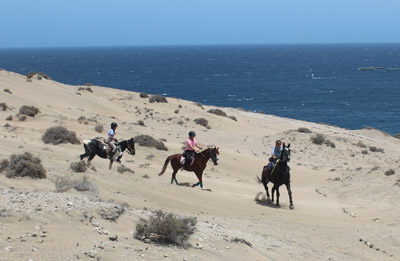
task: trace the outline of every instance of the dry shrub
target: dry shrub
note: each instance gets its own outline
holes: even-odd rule
[[[199,102],[195,102],[193,103],[199,107],[204,110],[204,109],[203,105]]]
[[[252,247],[252,244],[244,239],[235,237],[236,238],[233,238],[229,241],[235,243],[240,243],[248,245],[250,247]]]
[[[0,103],[0,111],[6,111],[8,108],[9,107],[5,104],[7,103]]]
[[[179,113],[179,109],[177,109],[173,112],[177,114]]]
[[[149,96],[147,93],[143,92],[142,93],[141,92],[139,96],[142,98],[148,98]]]
[[[87,170],[87,166],[85,162],[81,161],[77,162],[74,162],[70,164],[70,168],[75,172],[80,173],[85,172]]]
[[[309,129],[304,127],[301,127],[297,129],[297,132],[304,133],[311,133],[313,132]]]
[[[392,169],[390,169],[386,171],[385,174],[386,176],[390,176],[395,174],[395,171]]]
[[[24,105],[20,107],[19,112],[20,114],[25,115],[32,117],[33,117],[40,112],[39,109],[33,106],[30,106]]]
[[[398,139],[400,139],[400,133],[399,133],[394,136],[394,137]]]
[[[324,144],[333,148],[337,147],[335,145],[335,144],[328,139],[326,139],[324,135],[320,134],[315,134],[317,135],[310,138],[313,143],[319,145],[320,145]]]
[[[229,118],[235,121],[237,121],[237,118],[234,116],[229,116]]]
[[[18,119],[18,121],[25,121],[27,117],[25,115],[21,115]]]
[[[22,177],[29,176],[33,178],[37,178],[41,179],[46,178],[46,171],[42,165],[41,161],[38,157],[34,157],[31,153],[25,152],[24,154],[16,155],[15,154],[11,155],[9,164],[8,164],[6,177],[10,178],[17,177]]]
[[[4,159],[0,161],[0,173],[7,168],[9,164],[9,160],[8,159]]]
[[[7,121],[12,121],[13,120],[13,116],[11,115],[7,117],[6,120]]]
[[[143,120],[139,120],[138,119],[137,124],[141,126],[145,126],[145,124]]]
[[[220,109],[212,109],[208,110],[208,112],[216,115],[221,116],[227,117],[227,114]]]
[[[80,142],[76,136],[75,132],[67,130],[65,127],[59,126],[57,127],[52,127],[47,129],[45,133],[42,137],[43,142],[47,144],[52,143],[50,144],[56,145],[61,143],[65,143],[80,144]]]
[[[370,146],[369,149],[369,151],[374,152],[379,152],[384,153],[384,149],[375,147],[376,146]]]
[[[188,240],[191,235],[195,232],[195,228],[197,221],[195,217],[183,218],[185,217],[179,217],[171,213],[165,213],[161,210],[157,210],[148,219],[141,218],[136,226],[136,230],[135,237],[139,239],[149,239],[157,242],[164,243],[171,243],[179,245],[184,247],[188,245]]]
[[[46,74],[42,72],[29,72],[27,75],[27,79],[31,79],[34,75],[39,75],[37,76],[39,80],[43,77],[44,78],[50,80],[52,79]]]
[[[167,103],[167,99],[164,96],[160,95],[156,94],[158,95],[152,95],[149,100],[150,103],[156,102],[159,103]]]
[[[82,178],[75,180],[71,180],[69,177],[65,176],[63,177],[57,177],[55,183],[56,191],[59,192],[64,192],[72,188],[73,188],[78,191],[88,191],[96,193],[98,192],[97,187],[97,186],[90,182],[88,178],[84,175]]]
[[[118,172],[122,174],[122,173],[126,172],[135,173],[134,171],[129,168],[126,167],[122,165],[118,167],[117,170]]]
[[[13,93],[7,88],[3,90],[5,91],[4,92],[11,94]]]
[[[207,120],[204,118],[199,118],[192,120],[197,124],[203,126],[207,128],[209,128],[208,124],[208,120]]]
[[[140,146],[151,147],[153,147],[159,150],[163,150],[168,151],[168,149],[164,144],[162,141],[159,141],[148,135],[139,135],[134,138],[136,143]]]
[[[95,125],[95,131],[99,133],[102,133],[104,130],[104,128],[102,124],[98,123]]]
[[[367,146],[363,143],[360,141],[355,145],[361,147],[362,148],[366,148]]]
[[[83,91],[81,90],[85,91],[85,90],[90,92],[93,93],[93,90],[89,87],[83,88],[85,87],[80,87],[79,86],[78,91]],[[88,84],[87,82],[86,84]]]

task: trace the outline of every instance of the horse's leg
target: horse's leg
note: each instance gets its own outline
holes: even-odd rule
[[[85,152],[84,154],[82,154],[80,155],[80,159],[81,161],[87,156]]]
[[[109,165],[109,169],[113,168],[112,167],[113,161],[111,158]]]
[[[290,182],[289,182],[285,184],[287,188],[290,202],[290,209],[293,209],[294,208],[292,198],[292,194],[291,189]]]
[[[272,196],[271,194],[272,197],[271,202],[274,202],[274,195],[276,188],[275,184],[272,188],[271,192]]]
[[[92,160],[95,156],[95,154],[91,154],[91,156],[90,154],[87,162],[87,164],[89,167]]]
[[[267,177],[262,177],[262,182],[264,187],[266,191],[267,196],[267,200],[270,200],[270,196],[269,191],[267,184],[269,183],[269,181]]]
[[[276,202],[276,206],[280,206],[279,203],[280,192],[279,191],[279,186],[277,186],[276,191],[277,195],[276,199],[277,197]]]
[[[177,169],[173,167],[173,172],[171,178],[171,183],[172,185],[174,180],[175,182],[176,183],[174,184],[179,185],[179,183],[176,178],[176,175],[179,169],[178,167]]]
[[[200,181],[195,184],[191,186],[193,187],[197,187],[196,186],[200,185],[200,186],[203,190],[202,175],[202,171],[201,173],[199,172],[195,172],[196,175],[199,180]]]

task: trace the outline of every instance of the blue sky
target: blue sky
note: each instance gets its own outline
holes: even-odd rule
[[[400,0],[229,0],[89,0],[2,0],[0,12],[0,48],[29,47],[123,46],[148,45],[190,45],[213,44],[260,44],[331,43],[400,43]]]

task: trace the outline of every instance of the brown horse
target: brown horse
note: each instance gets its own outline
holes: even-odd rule
[[[196,175],[199,180],[200,181],[192,186],[194,187],[200,185],[201,188],[203,188],[202,176],[203,172],[206,167],[207,161],[211,159],[213,161],[214,165],[218,165],[219,148],[213,147],[215,148],[209,148],[199,153],[195,153],[194,161],[192,165],[184,167],[184,170],[189,171],[193,171]],[[171,180],[172,185],[174,180],[177,185],[179,184],[176,178],[176,174],[182,166],[180,160],[183,154],[175,154],[168,157],[165,161],[165,163],[159,175],[162,175],[165,171],[170,161],[173,169]]]

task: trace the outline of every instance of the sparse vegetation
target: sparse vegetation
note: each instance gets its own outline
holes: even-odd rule
[[[20,107],[19,112],[20,114],[25,115],[32,117],[33,117],[40,112],[39,109],[33,106],[30,106],[24,105]]]
[[[227,114],[220,109],[216,108],[217,109],[212,109],[208,110],[208,112],[216,115],[221,116],[227,117]]]
[[[13,120],[13,116],[11,115],[7,117],[6,120],[7,121],[12,121]]]
[[[235,121],[237,121],[237,118],[234,116],[229,116],[229,118]]]
[[[315,144],[320,145],[324,144],[333,148],[337,147],[335,145],[335,144],[328,139],[326,139],[324,135],[320,134],[316,134],[315,136],[311,137],[311,141]]]
[[[98,123],[95,125],[95,131],[99,133],[102,133],[104,130],[104,128],[102,124]]]
[[[27,79],[31,79],[33,76],[38,75],[37,77],[40,81],[42,78],[42,77],[46,79],[51,80],[51,78],[46,74],[42,72],[29,72],[27,75]]]
[[[125,213],[125,207],[124,205],[116,204],[112,207],[105,208],[107,207],[100,208],[97,212],[103,219],[116,222],[115,221],[119,218],[118,217],[124,213]]]
[[[20,115],[18,119],[18,121],[25,121],[27,117],[24,115]]]
[[[355,145],[362,148],[366,148],[367,146],[363,143],[360,141]]]
[[[301,127],[297,129],[297,132],[304,133],[311,133],[313,132],[309,129],[304,127]]]
[[[8,108],[9,107],[5,104],[7,103],[0,103],[0,111],[6,111]]]
[[[142,93],[141,92],[139,96],[142,98],[148,98],[149,96],[147,93],[143,92]]]
[[[74,162],[70,164],[70,168],[75,172],[79,173],[84,172],[87,170],[87,166],[85,162],[81,161],[77,162]]]
[[[369,149],[369,151],[374,152],[379,152],[384,153],[384,149],[375,147],[376,146],[370,146]]]
[[[203,105],[199,102],[195,102],[193,103],[199,107],[204,110],[204,109]]]
[[[8,159],[4,159],[0,161],[0,173],[4,172],[2,171],[4,170],[8,167],[9,163],[9,160]]]
[[[122,174],[122,173],[126,172],[135,173],[134,171],[129,168],[126,167],[122,165],[118,167],[117,170],[118,172]]]
[[[143,120],[139,120],[138,119],[137,124],[141,126],[145,126],[145,124]]]
[[[162,141],[159,141],[148,135],[139,135],[134,138],[136,143],[140,146],[151,147],[153,147],[159,150],[163,150],[168,151],[168,148],[166,147]]]
[[[362,150],[361,153],[365,155],[368,154],[368,150]]]
[[[164,96],[160,95],[156,94],[158,95],[152,95],[149,100],[150,103],[156,102],[159,103],[167,103],[167,99]]]
[[[208,120],[207,120],[204,118],[199,118],[192,120],[197,124],[203,126],[207,128],[211,128],[208,126]]]
[[[10,160],[8,165],[6,169],[7,171],[6,175],[8,178],[29,176],[35,178],[41,179],[46,178],[46,171],[42,165],[41,161],[38,157],[34,157],[31,153],[25,152],[24,154],[16,155],[14,154],[10,156]]]
[[[179,109],[177,109],[173,112],[177,114],[179,113]]]
[[[248,245],[250,247],[252,247],[252,244],[246,240],[245,239],[234,237],[236,238],[233,238],[229,241],[235,243],[240,243]]]
[[[386,171],[385,174],[386,176],[390,176],[395,174],[395,171],[392,169],[390,169]]]
[[[187,246],[189,237],[194,233],[197,221],[195,217],[191,217],[187,218],[179,217],[171,213],[165,213],[161,210],[157,210],[148,219],[141,218],[136,226],[136,230],[135,237],[139,239],[149,239],[156,242],[163,243],[171,243],[176,244],[183,247]]]
[[[80,142],[76,136],[75,132],[67,130],[65,127],[59,126],[57,127],[52,127],[47,129],[45,133],[42,137],[43,142],[47,144],[52,143],[50,144],[56,145],[61,143],[65,143],[80,144]]]
[[[72,188],[73,188],[78,191],[90,191],[96,193],[98,192],[97,187],[97,186],[90,182],[88,178],[84,175],[82,178],[75,180],[71,180],[68,176],[60,177],[61,176],[57,177],[55,183],[56,191],[59,192],[64,192]]]
[[[3,90],[5,91],[4,92],[11,94],[13,93],[7,88]]]
[[[83,91],[81,90],[85,91],[85,90],[90,92],[93,93],[93,90],[89,87],[83,88],[85,87],[80,87],[79,86],[78,91]],[[91,86],[91,82],[90,85],[88,86]],[[88,84],[87,82],[86,85]]]

